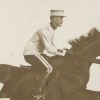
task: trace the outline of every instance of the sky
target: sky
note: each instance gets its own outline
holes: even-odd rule
[[[50,14],[50,10],[55,9],[61,9],[65,11],[66,18],[65,16],[64,21],[64,22],[62,27],[58,29],[58,31],[59,32],[55,33],[56,37],[55,41],[58,47],[59,46],[60,47],[62,45],[66,42],[72,39],[77,38],[82,35],[87,35],[87,34],[91,28],[96,27],[99,31],[100,29],[100,11],[99,13],[100,5],[100,0],[0,0],[0,63],[10,64],[13,65],[20,66],[20,64],[26,64],[22,55],[23,53],[24,46],[25,46],[27,42],[36,31],[37,29],[42,27],[48,24],[50,20],[49,19]],[[90,89],[96,90],[100,91],[100,78],[99,80],[100,74],[100,65],[93,64],[91,67],[90,71],[91,75],[90,80],[87,87]]]

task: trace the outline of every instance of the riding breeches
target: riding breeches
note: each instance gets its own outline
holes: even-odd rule
[[[39,70],[48,70],[48,68],[52,67],[49,61],[49,57],[43,54],[41,54],[39,57],[38,55],[24,55],[25,60],[30,64],[32,65],[32,67],[35,67],[35,69],[39,69]],[[44,66],[46,66],[44,67]],[[47,69],[46,69],[47,68]]]

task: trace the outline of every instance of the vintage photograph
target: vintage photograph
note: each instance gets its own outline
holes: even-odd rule
[[[100,11],[99,13],[100,5],[100,0],[2,0],[0,3],[0,45],[0,100],[100,100]]]

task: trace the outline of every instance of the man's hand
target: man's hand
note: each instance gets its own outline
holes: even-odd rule
[[[66,52],[66,50],[62,50],[58,49],[57,51],[57,55],[61,56],[65,56]]]
[[[64,50],[71,49],[72,46],[68,43],[67,42],[65,46],[60,49]]]
[[[63,50],[63,56],[65,56],[66,52],[66,50]]]

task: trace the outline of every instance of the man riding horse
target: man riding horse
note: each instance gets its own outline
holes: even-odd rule
[[[67,100],[65,99],[72,100],[100,100],[100,93],[94,93],[90,91],[86,91],[86,85],[88,81],[89,77],[89,69],[92,63],[96,63],[100,64],[100,60],[96,59],[95,60],[96,56],[100,55],[100,46],[99,48],[100,40],[100,33],[96,29],[92,29],[89,33],[87,37],[80,37],[80,39],[76,40],[77,39],[69,43],[73,46],[70,48],[72,49],[67,51],[67,53],[71,53],[72,55],[68,54],[66,54],[66,48],[60,49],[56,48],[56,47],[53,41],[54,35],[54,31],[58,28],[56,27],[61,27],[63,20],[64,15],[64,11],[62,10],[51,10],[51,14],[50,19],[51,21],[49,25],[37,31],[28,43],[25,48],[24,53],[25,60],[32,65],[31,69],[36,69],[34,70],[30,70],[23,68],[13,68],[12,70],[11,66],[5,65],[2,67],[0,67],[1,69],[0,70],[4,68],[5,73],[1,73],[1,76],[7,72],[8,72],[11,67],[11,72],[9,77],[3,79],[6,80],[4,87],[1,93],[1,97],[9,97],[14,100],[41,100],[42,97],[42,100]],[[41,88],[46,82],[45,87],[43,92],[40,91],[42,95],[39,94],[38,91],[33,91]],[[48,76],[52,71],[52,73],[49,79]],[[48,51],[46,52],[48,53],[44,54],[44,50]],[[71,50],[73,50],[73,54],[72,54]],[[42,69],[46,70],[47,67],[47,72]],[[52,59],[54,63],[51,62]],[[5,68],[6,69],[8,70],[6,72]],[[57,69],[55,70],[52,69]],[[47,74],[44,73],[46,72]],[[73,98],[78,98],[76,99]],[[87,98],[92,98],[90,99]]]
[[[51,10],[51,13],[50,18],[51,22],[47,26],[42,28],[38,30],[37,31],[32,37],[26,46],[24,50],[24,57],[26,61],[32,65],[32,68],[33,70],[35,66],[35,70],[39,70],[37,71],[39,72],[44,69],[46,70],[47,69],[47,72],[42,79],[42,81],[39,76],[38,78],[41,80],[38,87],[39,89],[40,92],[40,90],[46,82],[49,75],[52,71],[53,69],[52,65],[52,61],[51,61],[50,57],[55,56],[64,56],[66,52],[66,51],[69,48],[65,46],[64,48],[60,49],[57,48],[54,43],[54,33],[57,28],[57,27],[61,27],[63,22],[63,18],[65,17],[64,15],[64,11],[62,10]],[[46,52],[44,55],[44,51]],[[45,73],[46,71],[42,72]],[[67,51],[67,52],[71,52],[69,51]],[[37,95],[36,97],[38,98]],[[59,60],[59,57],[58,58]],[[46,69],[45,68],[46,66]]]
[[[55,45],[53,39],[54,41],[54,33],[57,28],[57,27],[61,27],[63,22],[64,12],[63,10],[51,10],[51,13],[50,18],[51,22],[47,26],[40,29],[34,34],[26,46],[24,50],[24,56],[25,60],[33,66],[37,67],[41,66],[41,64],[45,66],[49,72],[52,72],[52,68],[53,69],[50,63],[47,61],[50,61],[46,59],[49,59],[49,57],[58,55],[59,56],[64,56],[66,52],[65,48],[66,49],[69,49],[66,46],[62,49],[58,49]],[[44,54],[44,50],[48,51],[46,52],[48,53]]]
[[[30,40],[26,46],[24,50],[24,57],[27,62],[31,64],[33,69],[34,69],[35,66],[35,69],[38,69],[38,73],[39,72],[44,69],[45,69],[46,66],[47,70],[47,74],[44,75],[44,77],[42,77],[42,80],[39,76],[38,79],[41,80],[39,84],[40,85],[35,88],[39,87],[40,90],[43,84],[44,86],[45,80],[46,82],[49,75],[52,71],[54,67],[52,62],[51,61],[51,56],[59,56],[58,58],[56,57],[56,60],[60,61],[62,58],[61,56],[64,56],[66,52],[66,49],[68,53],[72,53],[72,51],[67,49],[70,49],[67,47],[62,48],[64,49],[58,49],[55,45],[53,39],[54,41],[54,33],[57,28],[57,27],[61,27],[63,22],[63,18],[65,17],[64,15],[64,11],[62,10],[51,10],[50,21],[51,19],[51,21],[48,26],[42,28],[38,30]],[[46,54],[44,54],[44,50],[46,50]],[[94,60],[94,62],[98,62],[96,61]]]

